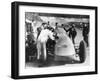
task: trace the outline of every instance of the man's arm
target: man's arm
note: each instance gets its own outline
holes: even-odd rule
[[[67,30],[64,26],[64,30],[67,32],[71,30],[71,28],[70,28]]]

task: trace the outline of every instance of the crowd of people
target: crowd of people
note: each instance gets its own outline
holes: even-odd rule
[[[56,22],[54,27],[51,26],[49,21],[46,23],[42,23],[40,27],[37,27],[36,32],[37,30],[37,34],[36,38],[34,38],[34,34],[33,30],[35,29],[32,29],[31,24],[27,24],[26,22],[27,27],[27,29],[29,25],[30,28],[25,31],[27,32],[26,36],[26,40],[25,42],[26,48],[26,58],[30,52],[32,56],[33,55],[35,54],[36,55],[36,59],[39,60],[41,59],[45,61],[49,58],[47,58],[49,53],[50,54],[55,57],[53,58],[56,60],[58,59],[56,58],[62,57],[71,56],[71,58],[75,59],[74,55],[75,57],[75,53],[76,55],[74,44],[75,46],[75,38],[77,35],[76,26],[75,24],[71,24],[70,27],[67,28],[65,24],[58,25],[60,24]],[[83,39],[86,43],[88,47],[89,45],[88,41],[89,31],[89,25],[85,23],[83,23],[82,26],[82,31]],[[35,39],[37,40],[34,40]]]

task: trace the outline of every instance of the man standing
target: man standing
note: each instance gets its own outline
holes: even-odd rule
[[[87,48],[89,46],[88,39],[89,30],[89,26],[86,24],[83,25],[83,30],[82,35],[83,33],[83,38],[87,45]]]
[[[75,27],[75,24],[72,24],[71,29],[70,27],[67,31],[65,28],[63,29],[67,32],[69,32],[69,36],[72,40],[73,44],[75,44],[75,38],[77,34]]]
[[[40,59],[40,55],[44,56],[43,57],[43,60],[46,61],[47,57],[46,44],[46,43],[49,38],[53,40],[54,40],[53,33],[53,32],[46,28],[47,26],[46,22],[44,25],[43,23],[43,29],[41,31],[39,37],[38,35],[37,44],[37,50],[38,54],[37,59],[39,60]]]

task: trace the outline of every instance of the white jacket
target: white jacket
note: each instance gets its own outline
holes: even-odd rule
[[[45,42],[47,42],[48,38],[52,38],[50,39],[54,40],[53,33],[54,32],[49,31],[51,30],[45,29],[43,30],[42,30],[38,38],[38,41]]]

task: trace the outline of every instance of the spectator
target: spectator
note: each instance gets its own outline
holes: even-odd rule
[[[89,29],[89,25],[88,24],[84,24],[83,27],[83,33],[82,31],[83,38],[86,43],[87,47],[89,46],[88,39]]]
[[[75,27],[75,24],[72,24],[72,27],[67,30],[66,30],[64,26],[64,30],[67,32],[69,32],[69,36],[72,40],[73,44],[75,44],[75,38],[77,34]]]

